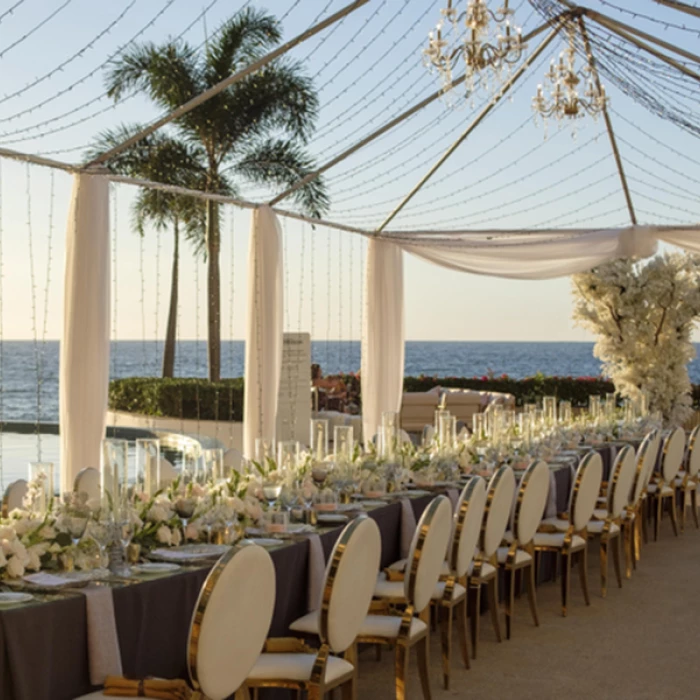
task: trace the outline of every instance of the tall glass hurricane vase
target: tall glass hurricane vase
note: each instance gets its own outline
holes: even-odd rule
[[[329,421],[326,419],[311,419],[310,424],[310,444],[314,461],[323,462],[328,454],[329,446]]]
[[[159,440],[149,439],[138,439],[136,442],[136,463],[137,477],[139,485],[146,497],[150,498],[155,495],[159,487],[160,481],[160,444]]]
[[[125,502],[128,486],[128,444],[127,440],[111,439],[104,439],[101,444],[100,491],[102,507],[113,513],[121,509]]]
[[[392,460],[396,455],[398,432],[398,413],[394,411],[382,412],[382,421],[379,438],[380,440],[380,455],[387,460]]]
[[[29,489],[27,494],[29,502],[29,506],[32,512],[42,515],[47,512],[54,494],[53,478],[54,474],[54,464],[49,462],[30,462],[28,466],[28,473]]]
[[[354,447],[354,431],[352,426],[339,426],[334,426],[334,460],[336,464],[349,463],[352,459]]]

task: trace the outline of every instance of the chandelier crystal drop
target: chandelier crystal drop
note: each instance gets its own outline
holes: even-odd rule
[[[429,46],[423,52],[423,62],[430,70],[438,73],[442,88],[446,92],[450,90],[455,70],[461,58],[464,64],[465,82],[468,96],[479,87],[489,90],[497,88],[509,76],[511,67],[522,57],[525,46],[522,41],[522,31],[514,22],[513,11],[509,6],[509,0],[503,0],[503,5],[494,12],[489,8],[487,0],[468,0],[466,10],[460,14],[454,6],[452,0],[448,0],[446,8],[441,9],[442,16],[435,29],[429,33]],[[446,33],[456,38],[452,42],[447,39]]]
[[[582,118],[587,115],[596,120],[606,107],[609,100],[603,85],[598,88],[590,58],[580,70],[576,69],[575,29],[571,26],[567,29],[568,37],[568,47],[560,54],[558,63],[552,58],[549,70],[545,75],[544,85],[538,85],[536,94],[532,100],[532,107],[535,113],[535,119],[541,118],[546,127],[548,118],[556,118],[561,126],[564,121]]]

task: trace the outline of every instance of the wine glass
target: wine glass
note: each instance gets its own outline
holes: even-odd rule
[[[183,542],[187,540],[186,532],[189,521],[192,517],[196,508],[196,502],[194,498],[189,497],[179,497],[174,505],[176,513],[180,519],[182,524]]]
[[[109,518],[95,518],[89,519],[86,523],[86,530],[89,536],[97,545],[99,550],[100,568],[102,568],[105,560],[107,547],[114,541],[114,533],[113,528],[114,522]]]
[[[130,568],[128,565],[128,549],[135,532],[135,524],[128,509],[126,508],[119,511],[117,515],[117,531],[118,539],[123,549],[124,555],[124,568],[122,573],[127,576],[130,574]]]
[[[275,482],[263,482],[263,494],[268,503],[269,508],[273,508],[282,491],[282,487],[281,483]]]
[[[77,548],[86,531],[89,519],[86,515],[80,514],[68,515],[67,522],[70,537],[71,537],[73,547]]]
[[[282,490],[280,497],[281,504],[285,510],[291,514],[292,509],[299,504],[299,499],[300,497],[297,489],[292,486],[285,486]]]

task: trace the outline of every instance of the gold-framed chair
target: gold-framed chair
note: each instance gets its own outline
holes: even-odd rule
[[[587,526],[595,508],[602,479],[603,464],[599,453],[591,451],[584,456],[577,469],[569,504],[568,519],[554,518],[545,519],[533,539],[535,552],[548,552],[558,554],[561,560],[561,583],[562,615],[566,618],[570,597],[570,584],[572,560],[577,556],[580,581],[586,605],[590,605],[587,574]]]
[[[327,566],[320,609],[301,618],[290,626],[292,630],[319,637],[320,646],[317,652],[302,646],[297,647],[300,651],[291,651],[283,644],[275,645],[275,640],[268,640],[267,650],[261,654],[249,674],[245,685],[247,689],[253,689],[255,699],[260,688],[284,688],[306,693],[309,700],[321,700],[326,693],[340,687],[343,700],[353,700],[356,695],[356,637],[370,606],[381,555],[381,538],[377,524],[372,518],[361,516],[350,522],[343,530],[335,545]]]
[[[692,431],[688,440],[688,449],[686,469],[681,471],[676,478],[676,486],[682,494],[681,527],[681,531],[685,530],[687,508],[689,499],[696,528],[700,528],[700,524],[698,516],[698,491],[700,480],[700,444],[698,444],[698,435],[700,431],[700,426],[696,426]]]
[[[594,509],[592,519],[588,522],[587,530],[589,535],[596,535],[600,537],[600,568],[602,597],[606,597],[607,589],[608,559],[608,552],[611,548],[618,587],[622,588],[621,556],[622,532],[622,523],[626,513],[626,509],[629,504],[629,495],[632,489],[637,465],[633,448],[626,444],[620,449],[614,462],[609,483],[609,504],[607,509]]]
[[[650,482],[647,487],[647,493],[651,500],[654,519],[654,542],[658,539],[664,503],[667,503],[669,507],[674,535],[678,536],[679,532],[677,508],[676,503],[676,478],[681,468],[685,454],[686,438],[684,430],[678,427],[665,436],[663,443],[662,459],[660,472],[653,474]]]
[[[486,502],[477,552],[474,558],[474,564],[469,579],[469,587],[473,591],[474,609],[471,618],[471,627],[473,659],[477,658],[480,621],[481,587],[487,585],[489,610],[497,641],[502,642],[499,619],[498,570],[497,551],[504,537],[512,509],[516,484],[513,470],[508,466],[502,466],[495,471],[489,482]]]
[[[79,471],[74,480],[74,492],[78,494],[82,493],[86,494],[88,500],[100,501],[100,482],[101,478],[99,470],[93,467],[85,467]]]
[[[275,601],[275,574],[274,565],[268,552],[257,545],[234,546],[219,559],[208,575],[200,591],[191,622],[186,656],[191,687],[208,700],[224,700],[236,694],[236,698],[246,698],[246,693],[240,689],[263,648],[271,623]],[[129,696],[144,699],[153,695],[138,695],[139,689],[148,684],[161,684],[165,681],[108,679],[108,684],[131,689]],[[115,695],[107,695],[101,690],[82,696],[77,700],[107,700]]]
[[[430,502],[419,520],[409,551],[408,562],[403,580],[389,580],[382,574],[375,587],[375,597],[384,610],[382,615],[378,609],[363,620],[357,638],[358,643],[395,647],[395,694],[397,700],[406,700],[407,674],[410,650],[415,647],[422,690],[425,700],[431,699],[428,670],[429,664],[429,619],[430,603],[437,586],[444,563],[452,527],[452,505],[446,496],[438,496]]]
[[[503,543],[497,550],[497,560],[505,575],[506,639],[510,639],[514,612],[515,582],[516,572],[529,569],[527,590],[530,609],[535,626],[539,626],[538,614],[536,601],[534,551],[532,541],[542,518],[546,505],[550,484],[549,466],[544,461],[533,461],[522,476],[518,490],[513,517],[512,529],[504,534]]]
[[[22,509],[24,506],[24,499],[28,491],[28,482],[23,479],[18,479],[7,486],[4,493],[2,501],[2,517],[8,517],[11,512],[16,509]]]

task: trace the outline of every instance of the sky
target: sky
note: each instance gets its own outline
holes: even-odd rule
[[[0,147],[76,163],[99,131],[123,123],[146,123],[160,113],[139,95],[115,105],[104,95],[104,73],[107,63],[132,41],[157,42],[179,35],[193,46],[200,46],[245,0],[157,0],[96,3],[92,0],[24,0],[8,15],[17,0],[1,0],[0,5]],[[580,119],[576,131],[534,124],[530,102],[551,58],[564,46],[556,40],[518,84],[393,223],[392,228],[521,228],[543,226],[610,227],[628,225],[629,218],[602,120]],[[438,0],[371,0],[369,4],[291,53],[314,79],[322,101],[317,131],[307,147],[321,164],[438,88],[437,78],[421,66],[421,51],[444,3]],[[405,261],[406,337],[419,340],[590,340],[590,335],[572,325],[570,280],[516,281],[457,273],[406,256]],[[0,209],[2,336],[7,339],[59,338],[61,330],[64,236],[71,189],[70,174],[2,159],[0,163]],[[489,96],[478,92],[469,100],[457,94],[454,108],[440,100],[329,171],[326,178],[333,204],[328,219],[370,230],[378,225],[467,125]],[[308,331],[317,339],[344,340],[361,338],[363,236],[284,219],[286,330]],[[692,223],[700,218],[697,193],[700,176],[695,138],[658,118],[608,85],[613,122],[642,223]],[[168,231],[137,237],[129,220],[135,189],[129,185],[112,185],[113,339],[163,338],[173,237]],[[223,337],[242,338],[244,333],[249,212],[229,206],[223,210],[222,283]],[[181,274],[179,338],[206,338],[205,267],[185,246]],[[344,0],[253,0],[249,3],[282,17],[285,39],[346,4]],[[640,9],[660,20],[679,22],[678,13],[661,9],[650,0],[591,0],[590,4],[628,23]],[[515,0],[516,22],[531,30],[540,21],[527,0]],[[649,22],[640,26],[688,45],[688,34]],[[273,192],[241,184],[242,197],[256,202],[269,200]]]

